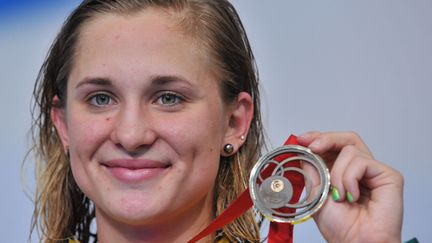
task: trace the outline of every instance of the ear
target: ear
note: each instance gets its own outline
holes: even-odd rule
[[[68,130],[66,120],[66,116],[64,108],[62,108],[58,107],[54,104],[59,103],[59,99],[56,95],[53,99],[53,105],[50,111],[50,117],[56,129],[61,141],[65,151],[66,151],[69,145],[68,142]]]
[[[227,129],[225,135],[224,140],[224,144],[232,144],[234,147],[234,151],[237,151],[243,144],[248,133],[251,122],[253,117],[254,109],[253,102],[251,97],[248,93],[244,92],[240,92],[238,96],[236,101],[230,107],[231,110]],[[222,155],[228,156],[230,155],[225,153],[222,147]]]

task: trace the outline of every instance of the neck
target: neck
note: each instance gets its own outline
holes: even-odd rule
[[[157,221],[136,223],[131,224],[114,220],[108,216],[98,208],[96,208],[96,215],[98,238],[98,242],[104,243],[119,242],[143,243],[148,242],[156,243],[161,242],[186,242],[192,238],[211,223],[213,214],[212,205],[212,198],[208,196],[198,205],[183,213]],[[203,239],[203,242],[209,242],[211,238]]]

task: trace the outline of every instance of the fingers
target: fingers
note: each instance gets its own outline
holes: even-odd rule
[[[374,229],[365,235],[373,235],[374,231],[382,231],[391,236],[400,235],[403,212],[403,178],[400,173],[388,166],[374,159],[370,151],[357,134],[349,132],[337,133],[333,132],[329,133],[311,132],[298,137],[298,141],[300,145],[309,147],[312,151],[324,158],[330,170],[332,189],[331,195],[334,200],[329,199],[314,217],[321,231],[329,241],[342,242],[346,239],[353,239],[367,228]],[[347,201],[351,203],[336,203],[333,201],[340,202]],[[347,237],[348,233],[355,237]]]
[[[332,187],[339,192],[340,198],[334,201],[341,201],[356,202],[360,197],[360,184],[365,183],[365,173],[368,167],[372,167],[375,162],[369,159],[360,157],[353,157],[351,160],[347,161],[343,164],[338,164],[338,169],[331,172],[331,179]]]
[[[335,201],[345,201],[354,202],[358,201],[361,195],[361,187],[365,189],[369,192],[381,186],[397,182],[401,178],[400,174],[391,168],[375,160],[367,146],[356,133],[350,132],[334,132],[322,133],[314,131],[302,135],[298,137],[298,144],[309,147],[312,151],[321,155],[325,155],[329,153],[334,154],[334,161],[326,161],[331,168],[331,172],[332,196]]]
[[[335,161],[331,170],[331,182],[333,187],[337,189],[340,195],[340,200],[356,201],[360,195],[359,190],[359,181],[363,178],[364,170],[363,166],[370,163],[374,163],[374,161],[370,154],[364,152],[353,145],[348,145],[343,147]],[[348,195],[345,193],[349,192]]]
[[[371,153],[367,146],[356,133],[352,132],[328,132],[324,133],[313,131],[314,132],[309,132],[299,136],[298,141],[301,145],[309,147],[313,152],[320,154],[331,151],[339,151],[346,146],[350,145],[354,146],[365,153],[371,154]]]
[[[337,165],[338,169],[331,172],[331,183],[337,189],[340,194],[340,197],[338,201],[346,200],[350,202],[355,202],[359,200],[361,196],[361,188],[366,189],[368,195],[370,200],[379,201],[383,200],[394,201],[390,199],[399,195],[403,187],[403,177],[399,172],[384,164],[375,160],[358,156],[354,156],[351,160]],[[390,193],[394,195],[385,195]]]

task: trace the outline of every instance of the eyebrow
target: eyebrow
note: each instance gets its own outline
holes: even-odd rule
[[[86,78],[78,83],[75,87],[76,88],[80,87],[80,86],[88,84],[92,84],[102,86],[111,86],[112,84],[111,80],[110,80],[106,78]]]
[[[151,81],[152,85],[157,86],[163,86],[173,83],[179,82],[187,85],[188,86],[192,86],[192,85],[187,79],[180,76],[166,75],[156,75],[158,76],[153,76],[151,77]]]
[[[179,82],[184,84],[188,86],[192,86],[192,85],[187,79],[180,76],[170,75],[156,75],[150,77],[151,82],[151,86],[165,86],[170,84],[173,83]],[[86,78],[80,82],[74,87],[77,88],[81,86],[91,84],[89,85],[108,86],[112,86],[113,82],[108,78]]]

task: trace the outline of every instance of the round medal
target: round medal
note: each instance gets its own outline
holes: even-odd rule
[[[273,150],[261,157],[257,163],[252,169],[249,181],[250,194],[255,208],[269,220],[279,222],[299,223],[308,219],[321,208],[328,194],[330,187],[330,174],[328,169],[321,157],[313,153],[310,149],[297,145],[286,145]],[[293,188],[297,185],[302,188],[301,194],[294,196]]]

